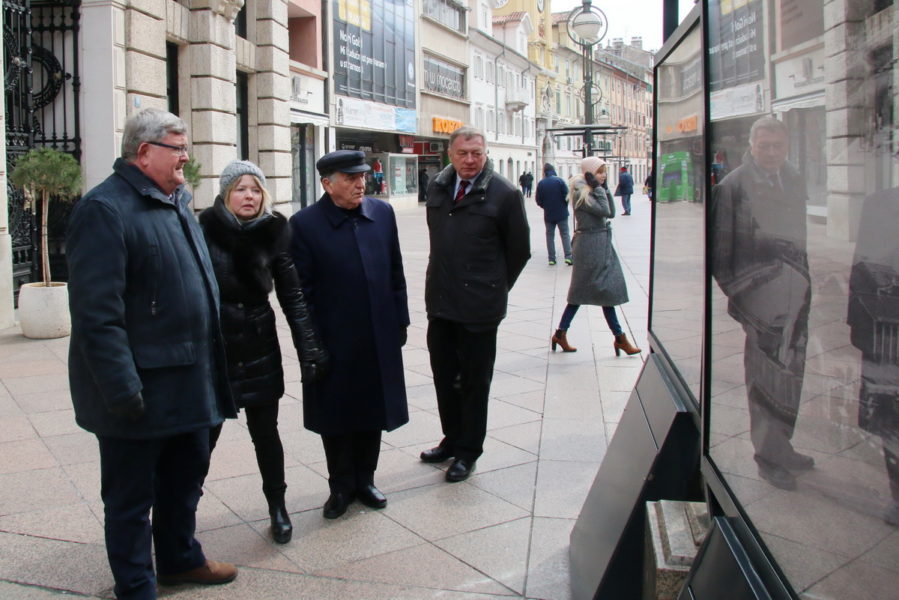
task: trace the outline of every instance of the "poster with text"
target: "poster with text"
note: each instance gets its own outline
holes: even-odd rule
[[[334,55],[331,69],[337,94],[405,108],[415,108],[416,75],[415,58],[415,14],[412,0],[333,0],[333,14]]]

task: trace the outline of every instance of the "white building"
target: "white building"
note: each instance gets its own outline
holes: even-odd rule
[[[481,0],[469,30],[470,50],[470,90],[471,112],[470,123],[486,132],[490,157],[493,161],[495,170],[517,184],[520,174],[530,171],[538,181],[542,166],[538,161],[535,120],[535,85],[538,68],[527,59],[527,43],[533,27],[527,12],[516,12],[508,15],[493,17],[490,3]]]

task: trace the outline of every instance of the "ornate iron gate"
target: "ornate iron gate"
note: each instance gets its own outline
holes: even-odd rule
[[[3,0],[4,69],[5,75],[6,139],[7,172],[11,172],[19,158],[33,146],[32,125],[34,115],[31,99],[31,11],[29,0]],[[21,284],[32,280],[35,254],[34,243],[34,214],[21,191],[8,184],[8,217],[12,246],[13,276],[13,288],[17,291]]]
[[[4,61],[6,70],[5,93],[7,119],[6,136],[7,167],[10,172],[19,158],[34,146],[46,146],[70,153],[80,161],[79,90],[78,40],[80,9],[80,0],[3,0],[4,18]],[[38,277],[39,261],[35,220],[38,216],[19,191],[9,187],[9,223],[13,246],[13,267],[14,289]],[[54,279],[63,280],[67,279],[62,242],[71,206],[61,203],[51,203],[49,222],[50,260]]]

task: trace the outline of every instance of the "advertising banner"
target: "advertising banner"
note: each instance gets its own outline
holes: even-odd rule
[[[711,0],[709,4],[709,78],[710,88],[714,91],[760,80],[764,77],[765,56],[763,23],[762,16],[763,4],[761,0]]]
[[[331,62],[336,94],[404,108],[415,109],[416,76],[415,57],[415,18],[412,0],[332,0],[334,52]]]

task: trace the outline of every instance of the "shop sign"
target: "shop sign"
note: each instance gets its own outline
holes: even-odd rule
[[[710,117],[712,121],[728,118],[764,113],[765,105],[761,84],[756,83],[738,86],[713,92],[710,95]]]
[[[424,86],[426,90],[458,98],[465,98],[464,81],[465,74],[464,70],[440,60],[429,56],[424,56]]]
[[[434,117],[432,121],[433,129],[433,133],[441,133],[450,134],[464,125],[461,121],[437,117]]]
[[[336,123],[343,126],[411,133],[416,133],[417,111],[388,105],[345,97],[338,97]]]

